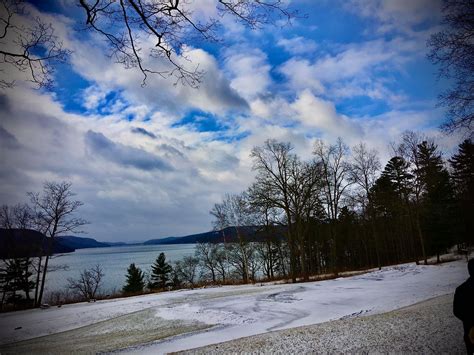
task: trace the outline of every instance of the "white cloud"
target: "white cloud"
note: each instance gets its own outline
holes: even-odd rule
[[[197,66],[205,73],[198,90],[186,85],[174,85],[176,81],[173,77],[165,78],[152,74],[148,75],[146,87],[142,87],[143,75],[138,69],[125,69],[122,64],[113,63],[106,54],[107,50],[102,45],[100,39],[92,39],[86,42],[77,40],[72,42],[73,53],[71,58],[71,62],[75,71],[88,80],[94,83],[102,91],[109,92],[114,90],[119,91],[126,100],[135,104],[144,104],[151,108],[158,108],[172,112],[183,111],[187,108],[192,107],[215,113],[223,113],[230,109],[245,109],[247,104],[230,85],[229,81],[225,78],[213,56],[201,49],[188,48],[185,53],[186,58],[174,58],[191,70]],[[157,70],[170,70],[169,62],[162,58],[146,58],[143,64]]]
[[[70,114],[63,111],[61,107],[51,96],[23,89],[8,92],[1,100],[2,128],[15,144],[2,147],[2,165],[12,167],[1,174],[2,188],[0,197],[4,203],[14,203],[25,200],[25,191],[39,191],[44,180],[70,180],[84,205],[82,215],[93,223],[88,228],[89,235],[105,240],[129,240],[192,233],[210,229],[211,218],[207,212],[225,193],[243,191],[253,179],[249,154],[252,148],[270,138],[293,142],[296,152],[305,158],[311,158],[312,141],[318,136],[332,143],[339,135],[351,146],[362,140],[367,140],[370,146],[379,150],[384,158],[388,156],[387,143],[397,139],[404,130],[427,126],[434,117],[439,117],[441,113],[430,111],[397,111],[374,117],[349,117],[339,114],[332,102],[317,97],[309,91],[301,91],[292,102],[279,97],[260,101],[260,105],[269,107],[262,110],[285,112],[286,119],[276,120],[255,116],[240,116],[235,118],[235,125],[231,127],[231,135],[247,132],[247,137],[237,141],[218,140],[215,132],[198,132],[185,126],[175,127],[164,124],[167,115],[156,113],[161,119],[129,122],[116,112],[107,116]]]
[[[417,30],[415,26],[428,22],[438,22],[441,16],[442,0],[419,0],[415,1],[409,0],[399,0],[395,1],[389,0],[351,0],[345,4],[345,7],[352,12],[361,16],[376,19],[378,22],[377,30],[379,33],[398,32],[413,36]]]
[[[105,240],[123,240],[142,239],[170,235],[181,235],[211,229],[211,218],[207,211],[227,192],[237,192],[245,188],[249,178],[248,170],[243,168],[236,152],[238,148],[234,144],[213,139],[213,133],[202,133],[190,130],[185,127],[172,127],[163,125],[163,121],[128,121],[124,119],[124,113],[105,116],[68,114],[51,96],[18,88],[2,97],[1,114],[2,118],[1,127],[15,143],[2,148],[2,163],[11,167],[8,174],[1,174],[2,186],[9,186],[8,190],[1,189],[0,194],[3,203],[15,203],[25,200],[26,191],[39,191],[44,180],[68,180],[73,182],[74,190],[85,204],[81,214],[93,223],[87,228],[90,235]],[[148,137],[133,131],[137,127],[148,132]],[[179,221],[175,220],[177,215],[181,216]]]
[[[394,92],[389,87],[390,81],[384,78],[384,73],[390,70],[391,74],[395,71],[403,72],[403,68],[406,63],[415,59],[419,56],[416,44],[412,41],[395,38],[389,41],[381,40],[374,40],[362,43],[339,46],[334,54],[327,54],[317,58],[312,62],[306,59],[292,58],[280,66],[279,70],[287,78],[289,86],[294,90],[310,89],[317,94],[324,94],[330,97],[339,98],[345,98],[357,96],[365,96],[375,99],[381,99],[394,103],[398,103],[405,97],[401,94]]]
[[[287,100],[280,96],[270,96],[268,97],[261,97],[256,99],[252,101],[250,105],[252,114],[270,122],[270,121],[274,124],[283,124],[287,123],[291,121],[293,112],[288,104]]]
[[[325,93],[325,88],[319,76],[314,67],[309,60],[303,59],[291,58],[290,60],[286,61],[283,65],[279,67],[279,71],[284,75],[288,81],[288,85],[294,90],[310,89],[317,93]]]
[[[310,91],[307,90],[302,92],[291,106],[297,114],[300,121],[303,125],[317,129],[318,131],[331,136],[345,136],[358,134],[358,126],[348,120],[348,118],[338,114],[333,103],[326,101],[314,96]]]
[[[278,40],[277,45],[282,47],[289,53],[293,55],[300,55],[314,52],[317,48],[317,45],[315,41],[300,36],[296,36],[291,38],[283,38]]]
[[[237,45],[226,50],[225,53],[225,67],[231,78],[231,87],[239,93],[244,98],[251,99],[266,92],[272,81],[270,75],[271,66],[267,63],[267,55],[258,49],[251,49]]]
[[[104,101],[107,95],[106,91],[102,90],[97,86],[93,85],[83,90],[82,95],[83,100],[82,102],[82,106],[88,110],[93,110],[97,109],[99,105],[101,105]]]

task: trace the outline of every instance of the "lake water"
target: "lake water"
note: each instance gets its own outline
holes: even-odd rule
[[[164,252],[168,262],[176,261],[186,256],[194,254],[195,244],[179,244],[174,245],[141,245],[101,248],[79,249],[74,252],[60,255],[55,255],[50,261],[51,270],[61,266],[67,266],[67,270],[61,269],[48,273],[45,288],[45,295],[55,291],[63,290],[68,286],[67,278],[78,278],[82,270],[93,267],[97,264],[101,265],[104,273],[103,282],[101,289],[103,293],[111,293],[114,289],[119,292],[125,284],[127,269],[132,262],[139,267],[145,272],[149,273],[152,265],[160,253]]]

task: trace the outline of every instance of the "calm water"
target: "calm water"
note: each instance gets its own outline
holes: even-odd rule
[[[55,291],[64,290],[67,286],[67,278],[78,278],[82,270],[92,267],[97,264],[101,265],[105,274],[101,290],[106,294],[114,290],[120,291],[126,281],[126,271],[129,265],[133,263],[149,274],[152,264],[160,253],[164,252],[168,262],[176,261],[185,256],[194,254],[195,244],[184,244],[182,245],[143,245],[102,248],[80,249],[72,253],[64,254],[57,256],[50,260],[51,269],[61,266],[68,266],[66,270],[60,269],[56,271],[52,271],[48,273],[45,289],[46,295]]]

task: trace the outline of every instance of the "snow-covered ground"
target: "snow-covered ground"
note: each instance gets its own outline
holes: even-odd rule
[[[193,348],[271,331],[325,322],[332,320],[380,313],[400,308],[437,296],[452,293],[456,287],[467,278],[467,268],[464,260],[433,266],[407,264],[385,268],[362,275],[325,281],[294,284],[232,286],[171,292],[96,302],[71,305],[43,310],[32,310],[0,315],[0,345],[82,327],[82,331],[95,324],[94,333],[101,329],[96,323],[102,322],[109,332],[108,321],[116,327],[121,327],[116,317],[121,316],[125,325],[127,317],[144,310],[152,316],[178,323],[184,321],[188,324],[200,324],[199,331],[178,335],[164,340],[145,344],[129,342],[126,352],[163,353]],[[211,327],[203,330],[203,322]],[[69,336],[74,337],[74,330]]]
[[[466,354],[462,323],[454,316],[452,310],[453,294],[441,296],[397,310],[381,314],[343,319],[311,325],[270,332],[175,353],[180,355],[243,354],[359,354]]]

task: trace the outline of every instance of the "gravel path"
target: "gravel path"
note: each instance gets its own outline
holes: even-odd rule
[[[302,353],[340,352],[349,353],[386,353],[465,354],[465,349],[462,337],[462,323],[452,315],[452,307],[453,295],[446,295],[413,305],[406,308],[382,314],[353,318],[347,318],[315,325],[295,328],[263,334],[181,352],[180,354],[239,353],[277,353],[281,354]]]

